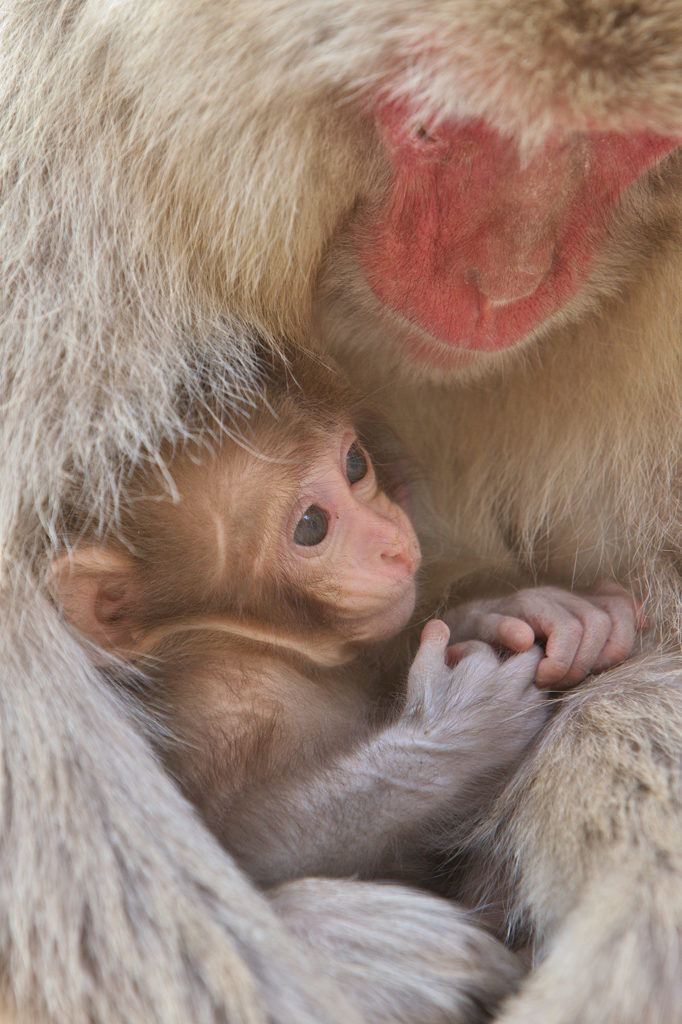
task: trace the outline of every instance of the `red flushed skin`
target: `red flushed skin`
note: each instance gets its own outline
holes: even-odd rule
[[[523,160],[514,141],[499,134],[482,122],[441,123],[431,135],[406,108],[392,103],[377,110],[378,125],[393,164],[393,184],[369,236],[360,244],[359,259],[374,294],[385,305],[441,342],[466,350],[493,351],[504,349],[525,338],[575,295],[588,278],[615,203],[630,184],[680,144],[680,140],[643,132],[631,135],[608,132],[577,133],[549,138],[543,147]]]

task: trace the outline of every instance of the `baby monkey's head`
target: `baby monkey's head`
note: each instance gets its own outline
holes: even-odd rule
[[[366,418],[334,371],[306,362],[304,376],[298,367],[269,381],[262,405],[229,431],[198,431],[196,440],[165,449],[163,466],[136,470],[124,498],[116,537],[103,541],[81,536],[51,567],[51,586],[67,617],[88,639],[119,656],[131,657],[149,650],[149,637],[194,621],[223,622],[232,629],[258,629],[264,638],[290,632],[313,640],[318,635],[352,644],[383,640],[398,633],[411,617],[415,603],[415,575],[420,562],[419,544],[407,513],[387,492],[391,456],[372,444]]]

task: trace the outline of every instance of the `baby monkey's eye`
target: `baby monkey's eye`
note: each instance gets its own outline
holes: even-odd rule
[[[304,512],[296,527],[293,540],[296,544],[302,546],[314,546],[322,542],[328,533],[328,521],[326,513],[316,505],[311,505]]]
[[[354,484],[364,478],[368,471],[368,464],[367,457],[357,441],[354,441],[347,452],[346,459],[346,472],[347,478],[350,484]]]

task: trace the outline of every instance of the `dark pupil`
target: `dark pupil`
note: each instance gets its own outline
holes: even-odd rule
[[[359,444],[355,441],[350,447],[346,456],[346,472],[349,483],[353,484],[364,478],[368,471],[368,465],[366,456]]]
[[[296,527],[294,534],[294,543],[303,546],[314,546],[322,542],[327,535],[328,527],[328,521],[325,512],[317,506],[311,505],[303,514]]]

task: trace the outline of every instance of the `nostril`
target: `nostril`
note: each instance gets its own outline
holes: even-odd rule
[[[382,560],[391,563],[397,567],[404,566],[411,573],[415,567],[415,560],[410,550],[405,548],[400,549],[391,551],[389,550],[383,552],[381,556]]]
[[[382,517],[381,529],[375,536],[376,545],[375,550],[378,554],[381,561],[386,567],[392,566],[396,571],[413,574],[421,559],[418,541],[412,531],[400,518],[396,521],[393,517]]]

